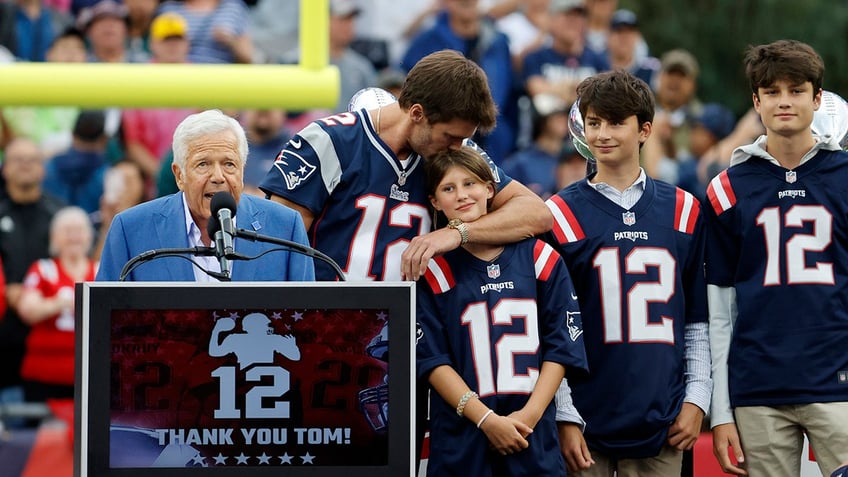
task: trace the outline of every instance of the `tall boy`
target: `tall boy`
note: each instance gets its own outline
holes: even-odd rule
[[[562,190],[546,202],[554,214],[552,241],[568,265],[576,290],[584,324],[584,337],[590,376],[569,378],[575,407],[585,420],[585,430],[574,424],[560,422],[561,446],[570,470],[580,477],[644,475],[678,477],[681,472],[683,450],[690,449],[699,435],[701,423],[710,401],[710,374],[706,296],[703,265],[704,235],[699,203],[689,192],[647,177],[639,162],[641,146],[651,133],[655,101],[647,84],[622,70],[589,77],[578,86],[579,107],[584,121],[586,141],[597,162],[597,173]],[[563,403],[564,387],[557,401]]]
[[[733,152],[730,167],[713,179],[708,187],[705,217],[708,229],[707,277],[710,306],[710,336],[715,382],[711,419],[714,439],[714,451],[724,471],[742,476],[799,475],[803,438],[806,433],[823,474],[828,475],[848,458],[848,358],[845,348],[848,337],[848,203],[848,154],[839,150],[838,138],[815,137],[811,130],[814,113],[820,106],[824,65],[820,56],[808,45],[789,39],[749,48],[744,61],[754,104],[767,134]],[[730,446],[739,464],[734,464],[727,454]]]

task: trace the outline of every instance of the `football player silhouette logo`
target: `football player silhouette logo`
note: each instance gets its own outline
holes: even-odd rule
[[[297,345],[295,337],[291,335],[281,335],[275,334],[269,318],[261,313],[250,313],[242,319],[242,328],[245,333],[231,333],[220,341],[220,334],[235,329],[235,321],[230,318],[221,318],[215,324],[209,344],[209,355],[213,357],[221,357],[231,353],[236,355],[239,366],[242,370],[255,364],[274,364],[274,352],[279,353],[293,361],[300,361],[300,350]]]

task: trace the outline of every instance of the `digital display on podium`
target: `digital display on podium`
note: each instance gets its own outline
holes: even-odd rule
[[[257,475],[374,477],[414,475],[414,378],[413,285],[384,283],[354,284],[340,282],[290,283],[92,283],[77,286],[77,388],[75,434],[76,476],[87,477],[226,475],[250,476]]]

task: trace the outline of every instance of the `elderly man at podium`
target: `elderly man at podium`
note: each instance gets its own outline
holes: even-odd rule
[[[217,110],[207,110],[187,117],[175,130],[173,142],[174,161],[172,166],[179,192],[131,208],[117,215],[111,224],[103,250],[96,281],[228,281],[314,281],[313,261],[310,256],[295,252],[300,246],[307,247],[308,243],[305,227],[299,214],[281,204],[242,193],[244,171],[248,148],[244,130],[236,120]],[[289,242],[291,246],[280,245],[279,242]]]

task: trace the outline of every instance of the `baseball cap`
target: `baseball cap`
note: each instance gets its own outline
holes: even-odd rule
[[[150,28],[150,39],[161,40],[174,37],[186,38],[188,27],[184,18],[180,15],[174,12],[167,12],[159,15],[152,21]]]
[[[694,119],[694,123],[702,126],[713,134],[716,138],[720,140],[726,137],[733,131],[736,121],[735,115],[729,109],[722,105],[717,103],[709,103],[704,105],[700,114]]]
[[[699,73],[699,66],[696,58],[689,52],[683,49],[676,49],[666,52],[661,59],[661,66],[663,71],[677,71],[682,73],[687,76],[693,77],[697,77]]]
[[[615,11],[611,19],[611,29],[626,28],[638,28],[638,20],[636,15],[633,11],[625,9],[620,9]]]
[[[91,142],[98,140],[104,135],[105,127],[105,115],[103,111],[99,110],[82,110],[78,116],[73,129],[73,135],[78,138],[84,141]]]
[[[77,29],[84,31],[97,19],[107,17],[111,17],[121,19],[127,19],[128,15],[128,11],[127,7],[120,3],[110,0],[102,0],[92,6],[82,9],[79,14],[77,20]]]
[[[564,13],[569,12],[573,10],[580,10],[581,12],[585,11],[585,6],[583,0],[551,0],[549,6],[549,12],[554,13]]]
[[[336,16],[343,16],[345,17],[353,15],[357,15],[362,11],[354,0],[330,0],[330,14]]]

